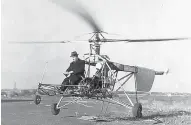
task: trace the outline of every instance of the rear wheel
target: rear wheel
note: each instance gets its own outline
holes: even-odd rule
[[[132,109],[132,111],[133,117],[140,118],[142,117],[142,107],[141,103],[135,103],[135,104]]]
[[[41,100],[41,96],[39,95],[35,95],[34,99],[34,103],[37,105],[40,104]]]
[[[58,115],[60,111],[61,110],[57,108],[57,103],[53,103],[51,106],[51,111],[53,115]]]

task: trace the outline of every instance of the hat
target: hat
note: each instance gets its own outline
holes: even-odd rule
[[[76,51],[72,51],[74,52],[71,52],[71,56],[70,57],[78,56],[77,52]]]

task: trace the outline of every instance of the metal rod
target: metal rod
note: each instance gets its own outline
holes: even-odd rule
[[[105,38],[101,32],[99,33],[105,40]]]
[[[120,87],[121,87],[124,93],[131,104],[133,106],[135,105],[132,102],[127,93],[125,92],[125,90],[123,86]],[[121,78],[127,77],[129,75],[134,73],[131,73]],[[117,79],[117,82],[120,83],[120,81]],[[122,84],[121,85],[122,85]]]
[[[132,72],[128,74],[117,80],[120,81],[129,76],[130,75],[134,74]]]
[[[59,107],[57,104],[57,107],[59,109],[63,107],[73,103],[80,98],[76,98],[78,99],[75,99]],[[59,100],[61,100],[63,97],[61,97],[61,99]],[[60,101],[59,102],[58,104],[60,104]]]
[[[118,70],[115,75],[114,86],[112,90],[113,91],[115,86],[118,74]]]
[[[111,68],[107,62],[108,61],[105,62],[109,69],[110,71],[111,69]]]
[[[59,108],[59,104],[60,104],[63,98],[63,96],[62,96],[59,101],[56,107]]]
[[[118,91],[127,81],[131,78],[133,74],[132,73],[128,75],[129,77],[123,82],[124,83],[119,86],[121,87],[117,87],[119,88],[115,91]]]
[[[44,78],[45,73],[48,62],[46,62],[45,67],[43,72],[42,79],[40,83],[42,83]]]
[[[60,85],[48,84],[39,84],[42,86],[49,86],[53,87],[62,86]]]
[[[92,107],[94,106],[89,106],[85,104],[81,103],[77,101],[76,103],[82,105],[86,107]]]
[[[70,102],[69,102],[61,106],[57,107],[58,109],[62,109],[61,108],[73,103],[73,101],[72,101]]]
[[[134,105],[129,97],[125,91],[126,90],[122,87],[124,86],[120,87],[124,90],[123,91],[128,99],[132,106],[134,106]]]
[[[108,98],[107,98],[108,100],[97,99],[96,100],[107,102],[111,104],[116,104],[121,106],[125,106],[118,103],[116,103],[114,99]],[[131,105],[125,104],[126,106],[133,107]],[[107,101],[109,100],[110,100],[111,101]],[[118,102],[119,102],[119,101],[118,100]]]
[[[134,74],[135,83],[135,87],[136,97],[136,101],[138,104],[138,100],[137,93],[138,95],[137,90],[137,83],[136,76]]]
[[[92,39],[96,34],[95,32],[90,39]]]
[[[90,77],[90,58],[92,51],[92,47],[90,43],[90,47],[89,60],[88,69],[87,73],[87,77]],[[93,37],[95,34],[92,36]]]
[[[112,101],[118,104],[127,108],[131,107],[129,106],[131,105],[127,105],[121,102],[108,98],[108,100]]]
[[[62,86],[66,86],[77,87],[81,87],[79,86],[85,87],[85,85],[64,85]]]

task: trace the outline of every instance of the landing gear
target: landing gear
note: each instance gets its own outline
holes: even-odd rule
[[[51,111],[53,115],[58,115],[60,111],[61,110],[57,108],[57,103],[53,103],[51,106]]]
[[[140,118],[142,117],[142,107],[141,103],[135,103],[133,107],[132,106],[132,111],[133,117]]]
[[[35,95],[34,99],[34,103],[37,105],[40,104],[41,100],[41,96],[39,95]]]

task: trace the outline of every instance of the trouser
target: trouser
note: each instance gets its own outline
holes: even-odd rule
[[[82,76],[76,75],[72,75],[64,79],[61,86],[61,90],[64,91],[65,91],[68,86],[63,86],[66,85],[78,85],[78,84],[82,78],[80,77]]]

